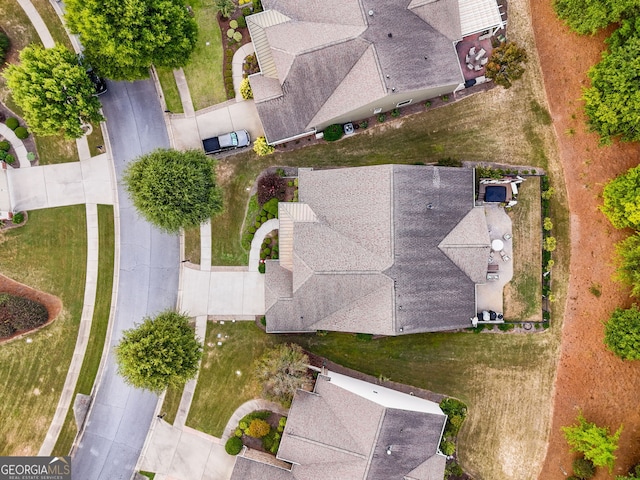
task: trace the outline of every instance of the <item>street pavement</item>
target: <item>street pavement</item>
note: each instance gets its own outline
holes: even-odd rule
[[[111,348],[118,343],[124,330],[132,327],[146,316],[175,307],[177,298],[179,262],[179,236],[165,234],[154,228],[140,217],[132,205],[120,182],[124,168],[133,159],[156,148],[170,146],[161,110],[152,80],[133,82],[108,82],[109,91],[101,97],[108,126],[118,185],[121,254],[120,263],[120,278],[114,323],[110,341]],[[112,349],[97,381],[97,391],[86,421],[84,433],[72,457],[74,480],[127,480],[131,478],[153,417],[157,401],[157,395],[127,386],[117,373]]]

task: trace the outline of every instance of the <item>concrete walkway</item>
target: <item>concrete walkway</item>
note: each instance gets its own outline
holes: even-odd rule
[[[173,73],[178,89],[185,116],[187,117],[191,117],[195,116],[195,112],[192,100],[186,79],[184,72],[182,68],[178,69],[174,69]]]
[[[248,267],[250,272],[256,272],[258,271],[260,256],[260,252],[263,241],[267,234],[279,228],[279,220],[275,218],[269,220],[261,225],[259,229],[257,230],[251,243],[251,247],[249,257],[249,263]]]
[[[31,167],[31,164],[27,157],[27,150],[22,141],[15,134],[15,132],[8,127],[3,123],[0,123],[0,135],[6,139],[11,144],[14,149],[20,168],[24,168]]]
[[[46,456],[51,454],[65,421],[66,415],[73,399],[73,395],[80,372],[90,335],[95,303],[97,286],[99,242],[98,213],[96,204],[86,204],[87,238],[87,253],[86,278],[83,307],[76,344],[71,362],[54,417],[38,454]]]
[[[243,68],[244,60],[248,55],[253,54],[255,50],[252,43],[249,42],[238,49],[234,54],[232,60],[232,75],[234,88],[236,95],[236,101],[240,102],[244,100],[240,92],[240,85],[243,79]]]
[[[12,204],[16,210],[32,210],[87,203],[106,204],[114,204],[113,197],[114,193],[111,161],[106,153],[99,156],[77,162],[40,166],[23,169],[11,169],[7,171]]]
[[[54,48],[55,43],[42,18],[39,13],[30,0],[18,0],[18,2],[35,28],[45,48]]]

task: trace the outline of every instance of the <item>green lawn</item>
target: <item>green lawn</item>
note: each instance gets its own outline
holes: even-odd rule
[[[184,68],[195,111],[227,100],[224,86],[222,70],[223,66],[223,53],[221,35],[216,16],[217,11],[214,5],[214,0],[193,0],[189,3],[194,12],[199,31],[196,47],[189,62]]]
[[[535,177],[530,177],[519,186],[518,204],[508,211],[513,223],[513,262],[514,272],[512,281],[505,287],[505,315],[508,320],[531,321],[542,321],[542,298],[541,277],[542,273],[541,236],[542,228],[541,213],[540,180]]]
[[[253,363],[271,346],[286,340],[284,336],[266,334],[252,322],[227,322],[223,325],[219,323],[208,322],[203,358],[199,375],[197,386],[187,420],[187,425],[217,437],[221,436],[230,417],[242,403],[260,396],[260,387],[253,375]],[[217,334],[228,335],[221,346],[217,346]],[[240,371],[240,375],[235,374]]]
[[[105,144],[104,138],[102,133],[102,129],[99,123],[94,122],[92,125],[92,132],[87,138],[89,149],[91,156],[96,156],[106,151],[107,146]],[[101,151],[97,148],[99,146],[103,147]]]
[[[99,265],[95,306],[89,341],[76,387],[73,398],[79,393],[88,395],[91,393],[102,355],[111,308],[114,262],[114,246],[115,248],[113,206],[99,205],[98,210],[99,232]],[[53,451],[54,455],[68,455],[77,432],[72,408],[70,408],[60,435]]]
[[[76,341],[78,327],[83,303],[86,261],[86,222],[84,205],[29,212],[29,221],[25,226],[8,232],[0,237],[3,247],[1,272],[9,277],[33,287],[58,296],[63,301],[63,309],[57,320],[47,327],[28,336],[33,340],[30,344],[20,340],[0,346],[0,427],[0,455],[35,455],[40,447],[55,411]]]
[[[174,423],[184,390],[184,384],[180,388],[169,387],[166,392],[161,411],[161,413],[166,415],[163,418],[167,423],[172,424]]]
[[[184,111],[177,86],[173,72],[173,70],[169,68],[155,68],[164,94],[167,109],[173,113],[183,113]]]
[[[59,17],[49,0],[31,0],[31,2],[36,8],[46,25],[55,42],[65,45],[70,51],[74,51],[68,35]]]
[[[184,233],[185,237],[185,259],[189,260],[191,263],[198,264],[200,263],[201,255],[201,249],[200,226],[199,227],[186,229]]]
[[[66,163],[79,161],[79,157],[75,140],[68,140],[60,136],[37,136],[35,139],[39,157],[39,165]]]

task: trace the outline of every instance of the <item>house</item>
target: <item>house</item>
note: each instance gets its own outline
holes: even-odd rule
[[[264,11],[246,18],[261,72],[249,77],[257,109],[269,143],[275,145],[317,132],[332,124],[350,122],[452,92],[465,84],[455,45],[467,35],[501,27],[503,23],[496,0],[304,0],[263,0]]]
[[[438,450],[447,417],[436,403],[332,372],[327,372],[318,376],[313,393],[300,390],[295,395],[276,458],[289,463],[278,466],[254,460],[243,455],[237,457],[231,480],[403,480],[439,480],[443,479],[446,457]]]
[[[299,203],[279,203],[279,259],[266,261],[265,292],[266,326],[269,333],[310,332],[321,330],[393,335],[450,330],[471,326],[476,313],[476,285],[486,283],[487,264],[491,246],[484,208],[475,206],[474,169],[402,165],[375,166],[325,170],[299,170]]]

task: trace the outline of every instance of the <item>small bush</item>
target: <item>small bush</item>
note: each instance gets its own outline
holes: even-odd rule
[[[253,11],[254,13],[258,13],[263,11],[263,8],[261,0],[252,0],[253,6]]]
[[[263,210],[274,216],[274,218],[277,218],[278,212],[278,198],[272,198],[272,199],[266,202],[263,206]]]
[[[14,156],[10,154],[6,154],[4,160],[7,164],[12,165],[15,163],[15,158]]]
[[[243,37],[241,32],[237,31],[233,34],[233,40],[239,43],[241,42]]]
[[[16,127],[15,132],[16,136],[20,139],[23,140],[29,137],[29,133],[27,129],[24,127],[21,126],[17,128]]]
[[[251,226],[250,228],[249,226],[248,232],[251,234],[255,234],[256,230],[255,226]]]
[[[365,129],[368,127],[368,121],[366,120],[364,120],[359,124],[360,128]]]
[[[268,144],[264,136],[260,136],[255,140],[254,145],[254,151],[257,155],[262,156],[268,155],[274,153],[275,147]]]
[[[283,432],[287,422],[287,417],[284,417],[284,416],[279,419],[279,422],[277,430],[280,434],[281,433]]]
[[[372,340],[373,339],[373,335],[372,334],[362,333],[357,333],[356,335],[356,339],[360,341],[365,341],[367,342]]]
[[[556,249],[557,243],[555,237],[549,236],[544,239],[543,245],[543,249],[548,252],[552,252]]]
[[[229,28],[226,33],[228,38],[231,39],[233,38],[235,31],[235,29],[233,28]]]
[[[248,78],[244,78],[241,82],[240,87],[240,91],[241,95],[244,100],[248,100],[253,98],[253,94],[249,79]]]
[[[251,8],[250,7],[246,7],[242,9],[242,14],[244,17],[248,16],[252,14]]]
[[[400,110],[397,108],[396,108],[392,110],[391,115],[393,117],[399,117],[400,115]]]
[[[238,27],[238,22],[235,20],[231,20],[229,24],[230,28],[233,29],[237,29]]]
[[[6,141],[0,141],[0,150],[3,151],[8,152],[10,149],[11,145],[9,142],[5,140]]]
[[[247,27],[246,20],[244,16],[240,16],[237,21],[238,25],[238,28],[245,28]]]
[[[266,270],[266,266],[265,263],[260,263],[258,267],[258,269],[259,273],[264,274],[265,274]],[[266,324],[266,319],[264,324],[265,326]]]
[[[543,221],[543,229],[546,231],[550,231],[553,229],[553,225],[552,221],[549,217],[545,217]]]
[[[242,437],[243,433],[241,429],[240,428],[236,428],[235,432],[234,430],[234,435],[239,438]]]
[[[441,97],[444,102],[448,102],[449,100],[449,95],[444,95]]]
[[[447,440],[443,440],[440,445],[440,449],[444,455],[448,456],[452,456],[455,452],[455,443],[452,442]]]
[[[13,223],[15,224],[19,224],[23,223],[24,219],[24,214],[20,212],[14,214],[12,220]]]
[[[425,104],[425,108],[428,108],[432,105],[431,101],[426,101]]]
[[[264,245],[270,245],[272,243],[272,239],[268,237],[264,239],[263,244]]]
[[[386,114],[382,113],[377,116],[377,119],[380,124],[386,120]]]
[[[35,154],[32,152],[28,152],[27,155],[27,160],[31,162],[35,160]]]
[[[255,438],[262,438],[268,434],[271,430],[270,425],[265,420],[259,419],[255,419],[251,421],[251,422],[248,428],[245,432],[248,436]]]
[[[14,130],[19,127],[19,123],[17,119],[13,117],[9,117],[5,122],[6,126],[10,128],[12,130]]]
[[[254,223],[256,224],[254,224],[256,229],[259,229],[262,224],[259,219]]]
[[[330,125],[324,129],[324,139],[329,142],[339,140],[344,134],[342,125],[338,124]]]
[[[266,317],[264,316],[263,315],[260,319],[260,321],[261,325],[266,326]]]
[[[267,258],[271,253],[271,249],[269,248],[265,248],[263,251],[264,254]]]
[[[595,474],[595,468],[593,462],[585,458],[578,458],[573,461],[573,470],[574,474],[577,478],[585,480],[592,478]]]
[[[261,223],[264,223],[268,220],[266,216],[264,216],[260,218]]]
[[[555,189],[552,187],[550,187],[542,192],[541,195],[542,199],[546,200],[550,200],[551,198],[555,193]]]
[[[238,455],[242,451],[243,445],[242,441],[239,437],[233,436],[226,441],[225,446],[225,451],[230,455]]]

